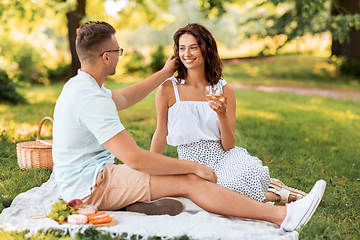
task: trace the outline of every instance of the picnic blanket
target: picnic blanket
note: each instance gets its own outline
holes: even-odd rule
[[[117,221],[116,226],[97,228],[109,232],[113,237],[120,236],[126,232],[129,239],[133,235],[140,235],[145,239],[154,236],[158,236],[164,239],[178,237],[185,235],[192,239],[210,240],[215,239],[298,239],[298,232],[285,232],[276,225],[268,222],[263,221],[217,215],[204,211],[193,203],[188,199],[182,198],[186,205],[186,211],[176,216],[163,215],[159,216],[149,216],[139,213],[120,211],[108,211],[116,217]],[[36,235],[39,229],[58,229],[64,232],[68,231],[72,237],[78,232],[84,232],[90,225],[59,224],[50,218],[28,219],[26,213],[30,206],[42,206],[48,211],[50,211],[52,204],[60,199],[60,187],[52,175],[48,181],[39,187],[34,188],[18,195],[13,201],[10,207],[3,210],[0,216],[0,227],[6,231],[12,231],[29,229],[30,231],[27,236]]]

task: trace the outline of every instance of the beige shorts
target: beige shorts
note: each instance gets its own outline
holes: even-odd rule
[[[126,165],[119,165],[106,163],[102,172],[98,174],[95,185],[92,189],[92,194],[83,199],[84,204],[93,205],[97,206],[99,210],[118,210],[126,206],[135,202],[151,201],[150,184],[150,175],[139,171],[134,170]]]

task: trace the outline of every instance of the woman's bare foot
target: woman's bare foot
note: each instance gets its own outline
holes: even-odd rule
[[[266,199],[265,202],[270,202],[268,201],[277,202],[281,202],[286,203],[298,200],[302,198],[307,195],[306,193],[300,190],[289,187],[279,180],[271,177],[269,187],[266,193],[265,194]]]
[[[264,195],[266,199],[265,198],[264,202],[280,202],[281,200],[281,199],[280,195],[277,194],[273,192],[269,191],[267,191]],[[290,194],[289,197],[288,202],[296,201],[297,199],[298,198],[294,195]]]

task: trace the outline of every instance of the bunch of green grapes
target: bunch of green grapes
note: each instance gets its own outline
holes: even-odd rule
[[[52,208],[48,216],[52,219],[57,221],[61,222],[65,221],[68,217],[70,215],[75,214],[77,213],[75,209],[68,206],[67,205],[65,201],[61,200],[58,200],[60,201],[54,203],[52,206]]]

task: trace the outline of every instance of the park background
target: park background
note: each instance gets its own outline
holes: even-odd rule
[[[191,22],[197,22],[207,26],[217,40],[220,55],[224,63],[224,79],[234,86],[237,102],[236,129],[237,146],[245,147],[251,154],[259,157],[270,169],[271,176],[280,179],[288,185],[308,192],[315,181],[321,178],[327,181],[327,187],[322,203],[310,222],[300,232],[300,239],[358,239],[360,235],[359,227],[360,201],[360,112],[358,95],[360,91],[360,16],[359,0],[316,0],[312,1],[288,0],[221,1],[159,0],[127,0],[111,1],[77,0],[64,1],[52,0],[14,1],[6,0],[0,3],[0,102],[0,132],[0,211],[9,206],[17,194],[40,185],[50,177],[51,169],[20,169],[17,163],[16,143],[35,140],[39,121],[46,116],[52,116],[55,103],[65,82],[76,73],[79,63],[74,51],[75,30],[81,23],[91,20],[104,20],[115,26],[119,43],[126,52],[119,62],[116,75],[109,77],[105,86],[111,89],[118,89],[140,81],[162,67],[165,60],[172,52],[172,36],[177,29]],[[139,104],[119,113],[121,120],[142,148],[149,149],[156,124],[154,101],[155,91]],[[302,89],[323,89],[346,93],[348,97],[338,98],[290,94],[282,92],[262,92],[251,90],[240,90],[239,86],[284,86]],[[47,122],[42,129],[42,138],[52,139],[52,126]],[[23,239],[25,233],[9,233],[0,230],[0,237]],[[176,157],[175,149],[168,146],[163,154]],[[51,238],[57,236],[55,232],[40,233],[40,237]],[[90,237],[99,233],[91,232]]]

